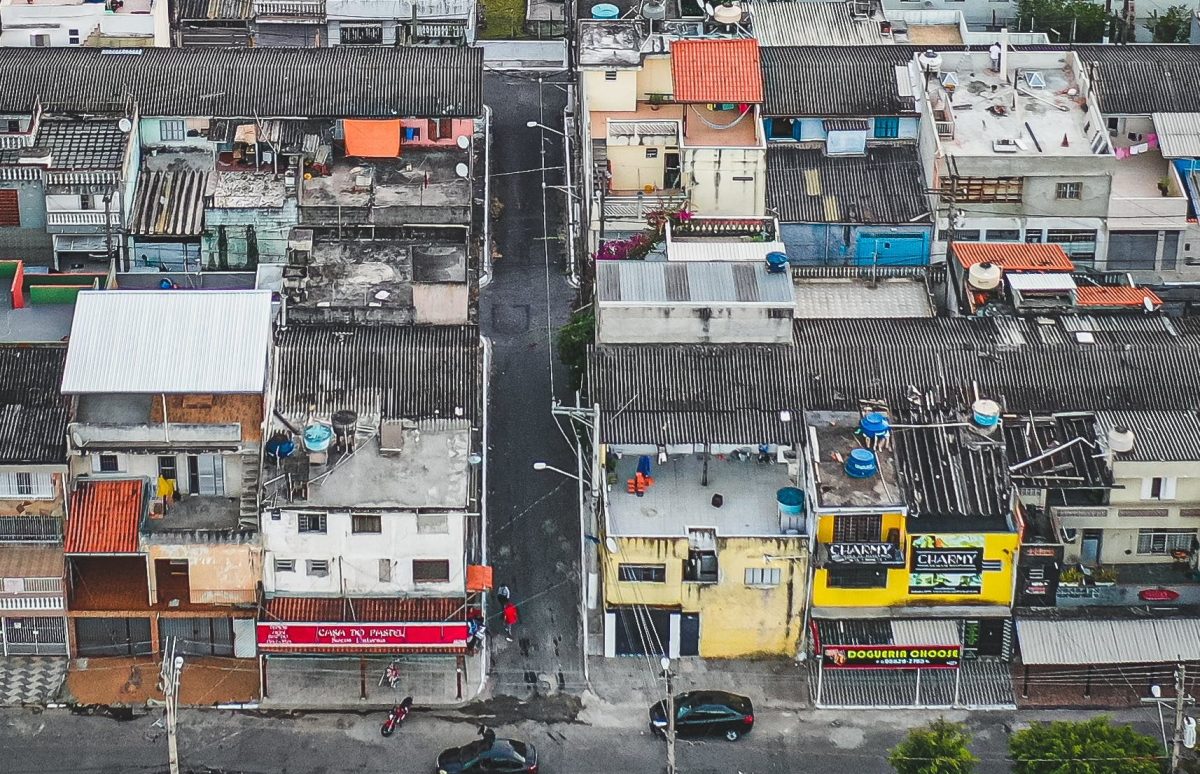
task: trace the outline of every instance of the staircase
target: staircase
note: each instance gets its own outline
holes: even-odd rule
[[[260,489],[261,463],[260,448],[256,445],[247,448],[240,454],[242,466],[241,496],[239,506],[239,523],[244,528],[258,528],[260,513]]]

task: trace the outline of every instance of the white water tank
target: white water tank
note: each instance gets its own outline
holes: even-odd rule
[[[941,68],[943,61],[942,56],[936,51],[932,49],[928,49],[918,54],[918,63],[923,73],[936,75],[940,73]]]
[[[1112,452],[1117,453],[1123,453],[1131,451],[1134,447],[1135,437],[1131,429],[1121,426],[1117,426],[1110,429],[1107,436],[1108,445]]]
[[[980,290],[992,290],[999,286],[1002,276],[1002,270],[999,265],[988,262],[972,264],[968,272],[968,280],[971,286]]]

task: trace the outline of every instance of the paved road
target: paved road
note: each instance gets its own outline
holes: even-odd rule
[[[482,293],[479,318],[483,332],[493,343],[491,385],[489,467],[489,554],[497,582],[510,585],[522,616],[512,644],[504,640],[499,619],[491,620],[493,668],[495,693],[527,696],[540,675],[570,691],[583,688],[580,647],[578,510],[576,482],[548,471],[536,472],[531,467],[536,460],[567,470],[575,469],[574,454],[550,414],[551,393],[566,397],[565,371],[552,355],[549,335],[566,321],[575,295],[563,276],[560,244],[544,237],[557,234],[562,195],[550,190],[550,208],[543,221],[542,173],[504,174],[541,168],[540,131],[526,126],[529,120],[560,128],[565,92],[557,85],[537,83],[536,76],[488,75],[485,79],[485,100],[493,108],[493,196],[504,205],[494,231],[501,257],[495,263],[492,282]],[[545,133],[547,166],[561,166],[562,151],[559,135]],[[561,184],[561,172],[547,172],[548,184]]]

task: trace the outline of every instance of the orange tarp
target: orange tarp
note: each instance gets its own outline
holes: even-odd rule
[[[466,587],[469,592],[480,592],[490,590],[493,586],[493,568],[490,566],[478,565],[468,565],[467,570],[467,574]]]
[[[392,158],[400,156],[400,148],[402,127],[399,119],[385,119],[383,120],[347,120],[343,121],[346,152],[346,156],[359,157]]]

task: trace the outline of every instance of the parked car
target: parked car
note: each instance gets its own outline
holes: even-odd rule
[[[696,691],[681,694],[675,697],[676,720],[675,725],[677,736],[688,737],[724,736],[728,741],[734,741],[752,730],[754,722],[752,702],[748,697],[720,691]],[[668,728],[665,699],[650,707],[650,723],[655,732],[665,734]]]
[[[489,738],[485,737],[469,744],[444,750],[437,759],[437,774],[538,774],[537,751],[533,745],[518,740]]]

